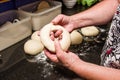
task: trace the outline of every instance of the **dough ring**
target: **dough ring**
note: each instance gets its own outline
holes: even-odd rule
[[[83,39],[82,35],[76,30],[72,31],[70,35],[71,39],[71,44],[73,45],[82,43]]]
[[[47,49],[53,52],[55,52],[55,48],[54,43],[50,38],[50,32],[53,31],[61,29],[63,30],[63,33],[60,35],[62,35],[62,39],[60,41],[61,48],[65,51],[70,47],[71,41],[69,32],[62,27],[63,26],[58,25],[54,25],[51,23],[46,25],[41,29],[40,33],[40,37],[42,42]]]
[[[34,40],[28,40],[24,45],[24,50],[26,54],[35,55],[43,51],[44,47],[43,45],[40,41]]]
[[[82,28],[81,29],[81,33],[85,36],[95,36],[99,34],[99,30],[94,26],[90,26]]]

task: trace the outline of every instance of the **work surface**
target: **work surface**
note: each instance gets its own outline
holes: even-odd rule
[[[49,61],[49,60],[37,63],[33,63],[29,62],[25,59],[22,60],[7,70],[4,71],[0,73],[0,80],[83,80],[83,79],[77,76],[77,75],[70,71],[60,66],[56,65]],[[76,54],[80,56],[80,58],[86,61],[97,64],[99,65],[100,63],[100,56],[101,52],[104,42],[102,43],[90,42],[86,42],[83,44],[78,45],[74,46],[71,46],[70,49],[71,51],[76,52]],[[70,9],[63,8],[62,11],[63,14],[71,15],[76,13],[80,11],[85,8],[82,8],[79,6],[74,7],[76,8]],[[20,44],[19,46],[13,47],[16,49],[14,53],[19,53],[24,54],[23,48],[24,42],[28,40],[29,38],[29,37],[24,40],[16,44]]]

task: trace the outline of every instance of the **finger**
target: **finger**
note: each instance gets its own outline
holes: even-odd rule
[[[40,31],[39,32],[38,30],[37,35],[40,36]]]
[[[60,23],[63,17],[62,13],[61,15],[59,15],[52,20],[51,22],[56,25]]]
[[[60,63],[62,63],[64,65],[66,61],[64,60],[66,60],[68,56],[67,55],[62,49],[58,40],[55,39],[54,43],[55,41],[55,45],[56,55]]]
[[[44,52],[47,57],[52,61],[56,63],[58,63],[59,62],[55,54],[50,53],[47,49],[44,49]]]
[[[50,36],[51,40],[55,41],[54,40],[55,36],[54,38],[54,33],[52,32],[50,32]]]
[[[53,35],[50,36],[50,37],[53,42],[54,40],[55,39]]]
[[[55,37],[59,37],[63,32],[63,31],[64,30],[60,29],[56,31],[55,36]]]
[[[61,54],[65,52],[63,51],[59,42],[56,38],[54,42],[55,44],[55,48],[56,54]]]

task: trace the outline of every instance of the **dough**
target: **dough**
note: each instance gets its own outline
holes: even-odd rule
[[[36,40],[28,40],[24,45],[24,50],[26,54],[35,55],[43,51],[44,47],[42,43],[40,41]]]
[[[81,34],[76,30],[72,31],[70,35],[71,37],[71,44],[73,45],[82,43],[83,38]]]
[[[89,27],[85,27],[81,28],[81,33],[85,36],[95,36],[99,34],[99,30],[94,26],[87,26]]]
[[[31,35],[31,39],[40,41],[41,43],[40,34],[39,36],[40,31],[36,31]]]
[[[37,11],[35,12],[39,12],[50,8],[50,6],[48,2],[46,1],[41,1],[37,8]]]
[[[47,49],[53,52],[55,52],[54,42],[51,40],[50,36],[50,32],[56,30],[62,29],[63,31],[64,32],[60,35],[62,35],[62,39],[60,40],[61,48],[65,51],[70,47],[71,41],[69,32],[62,27],[63,26],[58,25],[54,25],[51,23],[50,23],[46,25],[41,29],[40,33],[40,37],[42,42]]]

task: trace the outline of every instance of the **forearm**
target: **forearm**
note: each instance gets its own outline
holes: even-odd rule
[[[71,70],[73,71],[80,76],[86,78],[84,79],[98,80],[120,80],[120,70],[109,68],[101,66],[100,66],[93,64],[89,63],[82,61],[84,62],[79,61],[77,64],[73,64],[76,66],[73,66]]]
[[[94,6],[89,9],[79,13],[72,16],[71,17],[71,22],[72,22],[78,26],[80,27],[90,25],[98,25],[105,24],[111,20],[116,10],[119,3],[118,4],[118,0],[104,0],[100,2]]]

